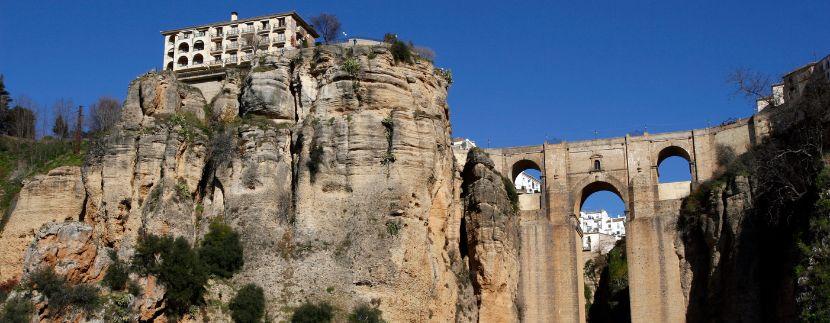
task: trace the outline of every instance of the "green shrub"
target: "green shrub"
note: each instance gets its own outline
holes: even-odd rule
[[[205,235],[199,250],[199,257],[205,264],[209,273],[224,278],[229,278],[243,266],[243,248],[240,241],[238,233],[234,231],[231,227],[215,220],[209,227],[209,232]]]
[[[396,39],[391,45],[390,48],[391,53],[395,62],[412,63],[414,61],[410,46],[402,41]]]
[[[31,289],[39,292],[46,297],[51,315],[59,315],[66,307],[71,306],[83,310],[88,313],[95,311],[100,304],[100,297],[98,288],[88,284],[82,284],[73,286],[68,283],[65,278],[57,275],[51,267],[44,267],[29,274],[28,287]]]
[[[17,323],[26,323],[31,322],[34,306],[28,299],[17,297],[7,301],[0,314],[0,322]]]
[[[125,323],[131,322],[131,316],[130,306],[132,299],[129,294],[121,293],[115,293],[111,295],[110,300],[105,309],[104,316],[106,322]]]
[[[291,323],[320,323],[331,322],[333,318],[333,307],[326,302],[323,302],[318,304],[307,302],[296,309],[291,318]]]
[[[112,261],[106,273],[102,282],[105,286],[112,290],[117,291],[123,290],[126,286],[129,279],[129,266],[118,258],[114,251],[111,251],[109,255]]]
[[[160,282],[165,286],[167,291],[165,295],[168,312],[175,315],[185,313],[194,305],[200,304],[205,290],[204,286],[209,278],[206,268],[200,260],[198,254],[183,237],[178,237],[173,242],[170,248],[161,253],[162,262],[158,268],[157,275]]]
[[[443,69],[445,68],[435,68],[436,72],[444,78],[448,83],[448,84],[452,84],[453,82],[452,72],[449,68]]]
[[[362,304],[355,307],[348,317],[348,322],[353,323],[382,323],[387,322],[382,319],[382,312],[377,308],[372,307],[366,304]]]
[[[10,278],[2,282],[0,282],[0,302],[1,302],[5,301],[11,291],[18,285],[19,281],[15,278]]]
[[[137,296],[143,294],[143,290],[142,288],[137,282],[130,280],[127,285],[127,288],[130,295]]]
[[[249,323],[260,322],[264,314],[265,304],[263,289],[255,284],[248,284],[243,286],[229,304],[229,309],[232,311],[231,316],[236,323]]]
[[[506,177],[502,177],[504,187],[507,193],[509,199],[512,205],[514,211],[518,211],[518,192],[516,191],[514,183]]]
[[[189,243],[182,236],[175,239],[168,236],[160,237],[153,235],[147,235],[139,240],[132,261],[132,267],[138,273],[145,275],[155,275],[160,283],[165,286],[167,291],[165,296],[167,313],[176,316],[186,313],[190,307],[201,303],[208,277],[208,273],[196,250],[192,249]]]
[[[342,66],[344,71],[349,74],[352,78],[356,78],[360,70],[360,62],[354,58],[349,58],[345,59]]]

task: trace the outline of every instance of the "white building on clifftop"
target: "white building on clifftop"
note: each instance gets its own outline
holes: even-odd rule
[[[177,71],[206,69],[216,67],[235,66],[250,62],[255,52],[265,52],[278,53],[282,50],[313,46],[319,34],[294,11],[241,19],[236,12],[232,12],[229,21],[225,21],[162,31],[164,38],[164,69]]]

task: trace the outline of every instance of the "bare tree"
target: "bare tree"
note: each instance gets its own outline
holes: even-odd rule
[[[52,107],[52,111],[54,116],[54,121],[52,129],[52,133],[58,138],[62,140],[68,138],[69,134],[69,125],[71,122],[70,117],[74,107],[74,102],[70,99],[61,98],[54,103]]]
[[[92,104],[90,108],[90,130],[93,132],[105,132],[112,128],[118,121],[121,115],[121,104],[115,98],[104,96],[99,98],[97,102]]]
[[[74,153],[78,154],[80,152],[83,133],[83,106],[78,106],[77,110],[76,125],[75,123],[74,136],[75,136],[74,140],[75,142]]]
[[[309,18],[314,28],[324,40],[324,43],[329,44],[337,40],[341,29],[341,24],[339,20],[336,15],[325,13],[321,13],[320,15]]]
[[[769,106],[773,106],[777,105],[777,100],[771,92],[772,91],[773,79],[769,76],[762,73],[745,68],[738,68],[729,75],[726,82],[732,83],[736,86],[735,95],[740,95],[748,99],[755,101],[764,100]]]
[[[242,38],[246,45],[252,46],[250,61],[252,66],[259,66],[259,60],[257,56],[259,47],[263,42],[263,38],[261,38],[265,36],[260,36],[255,33],[242,34]],[[267,44],[267,40],[265,43]]]
[[[36,131],[35,123],[37,118],[35,112],[39,110],[37,103],[30,98],[22,95],[15,100],[17,103],[14,108],[9,111],[9,118],[8,122],[11,127],[9,134],[20,138],[35,139]]]
[[[412,51],[416,53],[419,57],[426,59],[433,62],[436,56],[435,52],[430,48],[422,46],[412,46]]]

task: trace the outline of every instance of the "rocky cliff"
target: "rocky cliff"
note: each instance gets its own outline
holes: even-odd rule
[[[448,82],[429,62],[398,63],[385,45],[347,47],[325,46],[262,59],[251,70],[229,71],[219,95],[208,102],[198,89],[178,81],[170,72],[143,75],[130,84],[120,123],[109,134],[92,144],[77,185],[46,193],[60,196],[67,205],[76,205],[64,212],[53,212],[48,220],[72,220],[48,225],[33,233],[44,221],[33,219],[14,236],[3,234],[3,242],[34,238],[20,263],[24,274],[42,266],[56,267],[57,274],[72,275],[78,281],[98,281],[111,260],[104,256],[113,250],[122,261],[132,257],[139,237],[148,234],[177,236],[197,244],[212,221],[223,221],[240,233],[244,251],[244,268],[230,280],[211,280],[207,304],[224,303],[245,283],[254,282],[265,289],[267,315],[276,321],[288,319],[293,308],[306,301],[327,301],[344,313],[360,303],[379,307],[387,321],[474,321],[479,304],[491,314],[515,318],[516,263],[515,254],[497,255],[503,249],[512,250],[515,227],[499,228],[472,217],[481,227],[476,237],[494,234],[474,247],[479,253],[478,265],[488,257],[500,258],[475,280],[479,290],[488,290],[478,304],[458,250],[463,207],[460,201],[460,181],[450,146],[450,126],[446,101]],[[162,320],[164,290],[156,287],[151,277],[140,281],[144,292],[131,306],[143,320]],[[55,208],[51,202],[21,198],[10,224],[29,213]],[[226,312],[209,310],[190,315],[194,319],[230,320]],[[4,268],[3,277],[19,275]],[[37,192],[33,183],[24,192]]]
[[[464,204],[464,217],[462,221],[462,235],[467,238],[461,241],[460,252],[465,261],[463,265],[468,267],[472,275],[472,281],[479,309],[478,318],[480,322],[518,322],[520,318],[518,298],[519,265],[518,252],[519,245],[518,214],[508,195],[505,185],[513,185],[494,169],[493,161],[481,149],[471,149],[468,154],[462,174],[462,196]]]

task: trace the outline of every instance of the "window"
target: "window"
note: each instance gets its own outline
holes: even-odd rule
[[[269,29],[269,22],[267,21],[261,21],[261,25],[262,29]]]
[[[205,30],[199,30],[197,33],[197,37],[200,37],[205,36]]]
[[[601,164],[600,160],[594,160],[594,171],[600,171],[601,169]]]
[[[204,50],[204,42],[200,40],[197,40],[194,44],[194,51],[197,51]]]
[[[168,41],[170,44],[174,44],[175,42],[175,36],[173,35],[171,35],[168,37]]]
[[[178,50],[181,52],[185,52],[183,53],[189,52],[189,45],[186,43],[182,43],[178,46]]]
[[[214,55],[213,58],[214,58],[214,62],[220,62],[221,60],[221,55]]]
[[[167,52],[167,56],[170,58],[173,58],[174,56],[174,52],[172,49]]]
[[[285,27],[285,18],[278,18],[278,27]]]

